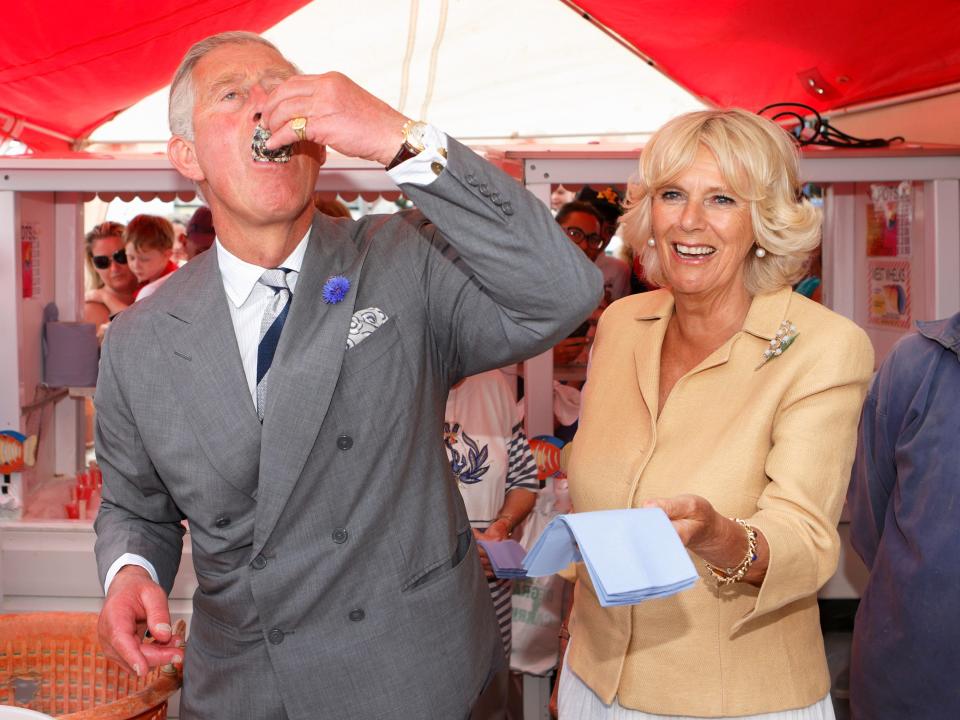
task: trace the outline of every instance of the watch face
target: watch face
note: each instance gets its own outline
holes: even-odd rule
[[[425,147],[425,136],[427,128],[426,124],[422,122],[416,122],[411,124],[407,132],[405,142],[414,148],[419,152]]]

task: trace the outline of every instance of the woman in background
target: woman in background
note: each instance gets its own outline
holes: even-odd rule
[[[506,540],[533,509],[539,488],[536,464],[523,428],[514,393],[501,370],[493,370],[463,379],[449,393],[445,411],[444,440],[452,471],[460,489],[475,538],[494,541]],[[495,577],[485,550],[480,546],[479,553],[494,606],[508,664],[511,650],[512,581]],[[490,683],[471,713],[471,720],[489,720],[505,718],[508,678],[508,668],[504,668]]]
[[[125,225],[108,221],[95,226],[85,237],[86,257],[98,287],[88,289],[85,294],[84,321],[93,323],[99,328],[132,303],[138,282],[128,265],[122,237]]]

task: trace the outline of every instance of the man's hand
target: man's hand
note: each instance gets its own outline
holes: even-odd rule
[[[308,120],[304,131],[307,141],[328,146],[345,155],[367,159],[387,166],[399,150],[403,141],[403,128],[406,117],[366,91],[341,73],[332,72],[319,75],[297,75],[286,80],[273,91],[262,111],[261,123],[273,134],[265,145],[270,149],[297,142],[298,138],[290,124],[292,118],[302,117]]]
[[[138,566],[129,565],[122,568],[116,575],[111,584],[98,621],[98,635],[105,655],[139,676],[145,676],[151,666],[183,663],[183,637],[172,633],[166,594],[144,569]],[[143,641],[144,628],[149,628],[153,641],[148,643]]]

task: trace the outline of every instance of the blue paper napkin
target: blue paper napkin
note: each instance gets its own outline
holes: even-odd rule
[[[519,578],[526,577],[526,571],[522,564],[526,553],[525,549],[516,541],[509,539],[504,541],[478,540],[478,544],[485,549],[495,575],[499,578]]]
[[[659,508],[613,510],[559,515],[550,522],[524,560],[523,565],[530,577],[554,574],[572,562],[584,561],[602,607],[635,604],[649,598],[668,596],[692,586],[698,576],[686,550],[665,513]]]

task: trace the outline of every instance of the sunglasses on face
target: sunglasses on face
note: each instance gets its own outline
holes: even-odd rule
[[[578,227],[567,227],[565,232],[569,238],[578,244],[585,244],[591,247],[600,248],[604,245],[604,239],[598,234],[587,234]]]
[[[124,249],[119,249],[111,255],[96,255],[92,256],[92,262],[95,268],[102,270],[105,270],[110,267],[112,261],[122,265],[127,265],[127,257]]]

